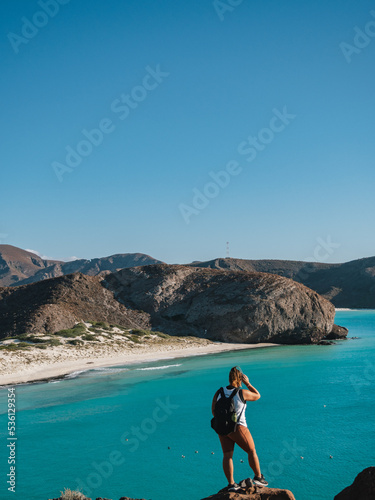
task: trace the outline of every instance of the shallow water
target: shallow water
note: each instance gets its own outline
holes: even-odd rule
[[[235,365],[240,365],[262,396],[260,400],[248,405],[246,417],[255,441],[263,472],[271,486],[291,489],[297,500],[330,500],[364,468],[374,464],[375,448],[373,438],[375,407],[375,311],[339,311],[335,322],[350,328],[350,336],[359,336],[356,340],[339,341],[333,346],[286,346],[169,360],[125,367],[101,368],[76,373],[63,380],[46,383],[16,386],[17,411],[16,474],[16,494],[7,491],[6,475],[9,471],[7,441],[7,390],[0,390],[0,473],[0,498],[9,499],[45,500],[59,496],[63,488],[81,489],[93,499],[100,496],[117,500],[122,496],[132,496],[155,500],[197,500],[215,492],[226,484],[221,467],[222,454],[218,438],[210,426],[212,396],[219,386],[227,383],[228,370]],[[250,476],[245,454],[237,448],[234,457],[236,481]]]

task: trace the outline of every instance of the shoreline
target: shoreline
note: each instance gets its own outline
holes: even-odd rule
[[[63,379],[68,375],[77,371],[86,371],[94,368],[147,363],[167,359],[172,359],[212,354],[230,351],[255,349],[280,346],[280,344],[267,343],[251,344],[243,344],[214,342],[204,345],[198,345],[174,348],[168,344],[165,349],[149,349],[145,353],[141,347],[137,352],[126,350],[121,354],[99,357],[92,353],[84,358],[71,360],[67,359],[57,362],[51,359],[49,362],[39,363],[36,361],[26,368],[24,363],[20,363],[21,366],[18,372],[9,374],[0,374],[0,389],[15,385],[35,383],[43,383],[53,380]]]
[[[335,311],[375,311],[375,309],[373,308],[335,308]]]

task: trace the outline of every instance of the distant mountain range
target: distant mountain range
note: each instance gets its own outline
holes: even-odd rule
[[[368,257],[340,264],[330,264],[298,261],[270,260],[219,259],[191,264],[195,267],[204,267],[252,272],[264,272],[286,277],[305,285],[332,302],[337,308],[375,308],[375,257]]]
[[[279,275],[301,283],[315,291],[333,303],[336,307],[349,308],[375,308],[375,257],[369,257],[341,264],[329,264],[313,262],[278,260],[251,260],[228,258],[202,262],[196,261],[188,266],[217,269],[229,271],[262,272]],[[122,269],[155,264],[164,264],[163,262],[141,253],[127,253],[89,260],[83,259],[68,262],[45,260],[35,254],[10,245],[0,245],[0,286],[15,286],[28,284],[77,272],[92,276],[102,276]]]
[[[92,276],[113,272],[124,268],[128,268],[138,266],[163,263],[162,262],[147,255],[140,253],[134,253],[118,254],[107,257],[91,259],[92,260],[80,259],[67,262],[43,259],[37,255],[28,251],[9,245],[0,245],[0,286],[16,286],[28,284],[77,272]]]

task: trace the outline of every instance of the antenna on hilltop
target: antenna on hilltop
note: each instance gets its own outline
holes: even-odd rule
[[[226,258],[229,258],[229,242],[226,242]]]

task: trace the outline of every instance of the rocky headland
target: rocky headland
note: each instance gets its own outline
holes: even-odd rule
[[[285,344],[317,343],[324,337],[332,332],[334,322],[335,308],[331,303],[303,285],[292,280],[271,274],[239,271],[230,271],[174,265],[152,265],[122,270],[105,277],[103,283],[106,288],[114,293],[115,298],[127,308],[141,310],[148,315],[150,325],[156,329],[172,335],[188,334],[220,341],[249,343],[270,342]]]
[[[317,343],[333,332],[335,309],[331,303],[312,290],[297,282],[277,275],[239,271],[229,271],[174,265],[159,264],[124,269],[104,276],[88,276],[81,273],[76,273],[22,286],[0,288],[0,338],[27,333],[53,333],[60,330],[72,328],[79,322],[102,321],[128,328],[156,330],[172,335],[189,335],[217,341],[248,343],[266,342],[284,344],[304,344]]]

